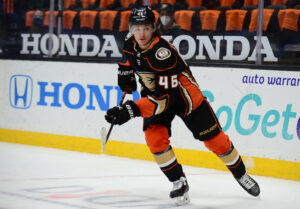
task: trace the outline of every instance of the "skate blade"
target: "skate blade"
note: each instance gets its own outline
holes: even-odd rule
[[[181,206],[189,204],[190,202],[189,194],[187,193],[186,192],[183,196],[177,197],[175,199],[175,203],[177,206]]]

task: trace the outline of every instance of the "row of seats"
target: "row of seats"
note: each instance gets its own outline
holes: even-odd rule
[[[92,10],[95,9],[107,9],[114,10],[118,8],[125,9],[129,9],[133,6],[139,5],[143,5],[145,0],[63,0],[64,6],[63,4],[64,9],[69,9],[74,10],[75,8]],[[233,7],[236,9],[242,6],[254,5],[258,5],[258,0],[148,0],[148,5],[152,6],[156,9],[159,3],[169,3],[173,5],[180,4],[184,4],[188,6],[184,7],[174,7],[181,9],[187,9],[204,6],[210,9],[216,9],[216,7],[210,8],[211,5],[218,6],[232,6],[238,3],[239,7]],[[20,3],[13,0],[0,0],[0,6],[1,10],[0,13],[7,14],[13,14],[15,6]],[[264,0],[264,3],[266,6],[271,5],[284,5],[290,2],[300,2],[299,0]],[[45,10],[49,9],[49,4],[47,7],[39,8],[41,10]],[[58,4],[56,0],[56,5]]]
[[[109,6],[114,4],[117,3],[116,0],[79,0],[81,1],[75,0],[64,0],[64,8],[67,9],[71,8],[75,6],[79,6],[85,9],[89,8],[90,7],[96,5],[100,8],[109,8]],[[129,4],[135,4],[136,0],[118,0],[122,8],[127,8],[131,5]]]
[[[224,12],[217,10],[204,10],[199,12],[199,15],[194,11],[187,10],[179,11],[175,12],[174,17],[176,23],[180,25],[183,30],[190,31],[200,31],[198,30],[207,31],[239,31],[246,30],[250,32],[256,31],[257,29],[258,9],[254,9],[250,11],[239,9],[232,9]],[[278,10],[278,12],[274,9],[263,9],[263,31],[274,32],[285,29],[296,31],[300,30],[299,29],[299,25],[300,9],[284,9]]]
[[[128,31],[129,17],[131,13],[131,10],[123,11],[122,12],[111,10],[100,11],[100,12],[96,11],[84,10],[80,12],[69,10],[63,12],[62,18],[63,20],[63,28],[67,30],[72,30],[75,26],[76,19],[79,19],[79,27],[84,28],[95,29],[95,23],[98,17],[99,25],[98,29],[103,30],[113,31],[114,30],[118,30],[119,32]],[[30,28],[33,24],[33,18],[35,11],[31,10],[26,13],[26,21],[25,26]],[[50,11],[46,11],[44,15],[43,26],[49,26],[50,18]],[[54,27],[56,27],[57,18],[58,14],[58,11],[54,11]],[[157,22],[160,15],[155,11],[153,11],[155,15]],[[118,24],[118,29],[115,28],[116,24]]]
[[[232,9],[224,12],[217,10],[203,10],[199,12],[188,10],[181,10],[174,13],[175,22],[180,25],[183,30],[188,31],[238,31],[247,30],[250,32],[256,31],[257,23],[257,16],[258,10],[254,9],[250,12],[246,10]],[[77,16],[79,28],[85,28],[94,29],[123,32],[128,30],[129,18],[131,11],[129,10],[120,12],[111,10],[99,11],[92,11],[86,10],[78,12],[69,10],[63,12],[63,28],[67,30],[73,30],[75,25],[74,23]],[[282,9],[277,12],[275,9],[264,9],[263,22],[263,30],[273,32],[280,30],[286,29],[294,31],[298,31],[300,22],[299,20],[300,14],[300,9]],[[28,11],[26,14],[26,26],[29,27],[33,24],[33,17],[34,11]],[[43,25],[45,26],[49,26],[50,12],[46,10]],[[58,11],[54,11],[54,27],[56,27],[56,22]],[[159,14],[154,10],[156,21],[159,21]],[[99,21],[97,29],[95,26],[95,21]]]
[[[144,0],[97,0],[80,0],[82,1],[74,0],[64,0],[64,9],[68,9],[73,6],[78,4],[83,8],[88,8],[91,6],[95,6],[95,5],[100,8],[112,8],[114,4],[120,3],[121,8],[128,8],[130,5],[135,4],[138,2],[141,4],[144,4]],[[155,4],[164,3],[168,3],[174,5],[179,2],[181,3],[184,2],[188,4],[188,8],[199,7],[204,5],[205,0],[186,0],[182,1],[172,0],[148,0],[148,5],[151,6]],[[220,6],[231,6],[238,1],[241,2],[242,6],[254,5],[258,5],[258,0],[217,0],[220,2],[218,2]],[[282,5],[286,4],[288,0],[270,0],[269,4],[272,5]]]

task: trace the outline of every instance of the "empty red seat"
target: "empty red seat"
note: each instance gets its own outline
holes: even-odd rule
[[[280,29],[281,31],[284,29],[290,30],[293,31],[297,31],[299,30],[298,26],[300,11],[299,9],[285,9],[283,10],[279,10],[278,17]]]
[[[115,0],[101,0],[99,6],[101,8],[108,8],[108,6],[113,5],[115,2]]]
[[[244,0],[244,6],[257,5],[258,5],[258,0]]]
[[[128,8],[131,4],[135,4],[136,0],[120,0],[121,7],[124,8]]]
[[[247,12],[248,11],[244,10],[235,9],[233,10],[227,10],[225,14],[226,16],[226,25],[225,30],[228,31],[242,31],[244,25],[245,19]]]
[[[263,14],[263,31],[267,31],[268,26],[270,22],[272,16],[275,11],[274,9],[264,9]],[[252,32],[257,30],[257,25],[258,13],[258,9],[253,9],[251,13],[251,20],[249,26],[249,31]]]
[[[202,27],[202,30],[207,30],[216,31],[217,27],[218,20],[220,16],[221,12],[222,11],[214,10],[202,10],[204,11],[200,11],[199,14]]]
[[[76,0],[64,0],[64,8],[67,9],[71,6],[74,5],[76,5]]]
[[[129,19],[131,12],[130,10],[126,11],[122,11],[120,14],[120,21],[119,32],[129,31],[127,30],[129,30],[128,26],[129,28]]]
[[[183,30],[190,31],[191,31],[192,22],[192,18],[195,12],[196,11],[186,10],[179,10],[174,13],[174,17],[176,24],[180,25],[180,26]]]
[[[50,22],[50,11],[46,11],[44,15],[44,20],[43,24],[46,26],[49,26]],[[54,11],[54,27],[56,27],[56,23],[58,12],[59,11]]]
[[[27,11],[25,15],[25,26],[28,27],[32,26],[33,22],[33,18],[35,11],[33,10],[29,10],[31,11]]]
[[[223,6],[230,6],[231,7],[234,3],[236,0],[218,0],[220,1],[220,5]]]
[[[87,8],[91,5],[95,4],[96,0],[81,0],[81,3],[83,8]]]
[[[63,14],[63,28],[66,29],[70,30],[74,28],[73,27],[74,19],[77,14],[77,12],[75,11],[68,10],[70,11],[64,11]]]
[[[100,28],[102,30],[108,30],[112,31],[114,26],[114,24],[113,24],[115,20],[118,13],[117,11],[109,10],[105,10],[107,11],[103,11],[99,12]]]
[[[189,5],[188,9],[189,8],[198,7],[202,6],[202,0],[186,0],[186,3],[190,4]]]
[[[285,5],[288,0],[271,0],[270,4],[271,2],[271,5]]]
[[[95,21],[96,16],[98,12],[97,11],[83,10],[82,12],[81,10],[79,14],[80,18],[80,27],[83,28],[87,28],[94,29]]]

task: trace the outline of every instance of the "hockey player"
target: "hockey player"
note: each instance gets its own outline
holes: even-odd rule
[[[177,204],[185,204],[189,202],[188,192],[189,186],[181,165],[177,160],[169,141],[171,134],[171,123],[176,114],[182,119],[188,128],[193,134],[194,138],[204,142],[205,146],[219,157],[232,173],[237,182],[250,194],[254,196],[258,196],[260,192],[259,185],[246,172],[245,166],[237,150],[232,143],[227,135],[223,132],[217,119],[209,103],[202,93],[186,62],[180,56],[172,45],[167,41],[160,37],[160,32],[156,27],[154,14],[149,7],[133,8],[130,18],[129,33],[125,40],[123,51],[126,59],[123,63],[119,63],[118,76],[118,84],[123,91],[127,90],[129,94],[136,90],[137,86],[135,76],[136,74],[142,87],[141,92],[141,98],[135,102],[130,100],[121,105],[112,108],[107,111],[105,118],[108,122],[122,125],[132,118],[140,116],[144,118],[144,130],[146,142],[161,170],[173,184],[173,188],[169,196],[176,199]]]

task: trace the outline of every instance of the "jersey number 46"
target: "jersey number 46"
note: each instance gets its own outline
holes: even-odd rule
[[[164,89],[176,88],[178,85],[178,78],[177,73],[176,75],[166,76],[168,75],[160,76],[159,75],[158,83],[160,86],[164,87]]]

